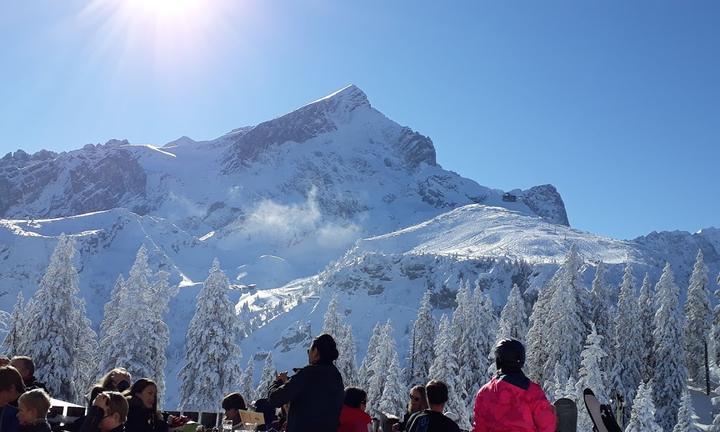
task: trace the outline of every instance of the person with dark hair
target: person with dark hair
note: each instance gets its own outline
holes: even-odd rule
[[[168,425],[164,420],[162,415],[157,409],[157,386],[155,382],[146,378],[140,378],[125,393],[129,407],[126,425],[126,429],[131,432],[168,432]]]
[[[427,398],[429,408],[414,414],[409,418],[407,429],[410,432],[460,432],[460,429],[454,421],[443,414],[444,407],[448,400],[448,387],[444,382],[437,380],[432,380],[427,383],[425,387]]]
[[[484,432],[509,430],[521,432],[556,432],[556,417],[553,407],[547,399],[541,387],[527,378],[522,371],[525,360],[525,349],[521,342],[514,339],[502,339],[494,348],[497,370],[497,374],[478,391],[475,399],[473,432]]]
[[[346,387],[345,392],[344,403],[340,415],[340,424],[337,430],[339,432],[367,432],[368,426],[372,420],[370,416],[365,412],[367,400],[367,395],[365,391],[356,387]]]
[[[339,355],[334,339],[329,334],[323,334],[314,339],[308,351],[308,365],[298,370],[293,376],[289,378],[287,372],[279,373],[276,380],[270,388],[268,400],[273,407],[279,407],[289,402],[287,422],[287,432],[336,432],[339,424],[339,420],[344,398],[344,387],[341,375],[333,363]]]
[[[20,424],[17,417],[18,409],[13,404],[25,390],[24,384],[20,374],[13,366],[2,366],[0,369],[0,431],[5,432],[16,432],[20,429]]]
[[[407,411],[404,416],[403,421],[393,425],[393,432],[401,432],[407,430],[409,419],[414,413],[428,409],[427,397],[425,387],[421,385],[413,386],[409,393],[409,401]]]
[[[25,386],[26,391],[37,389],[43,390],[48,393],[46,386],[42,383],[37,381],[35,377],[34,378],[35,366],[33,361],[30,357],[24,356],[15,356],[10,360],[10,365],[16,368],[21,375]]]
[[[235,426],[241,423],[241,418],[239,412],[241,410],[247,410],[246,402],[240,393],[234,392],[236,393],[231,393],[225,396],[222,401],[222,408],[225,412],[225,419],[231,420],[234,426]]]
[[[113,391],[105,391],[96,396],[85,417],[79,432],[124,432],[129,409],[127,400],[121,393]],[[132,432],[132,429],[127,430]]]

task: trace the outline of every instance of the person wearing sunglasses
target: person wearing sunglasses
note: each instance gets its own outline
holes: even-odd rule
[[[412,387],[409,393],[409,400],[406,412],[402,421],[393,425],[393,432],[400,432],[405,431],[410,417],[415,413],[428,409],[426,393],[425,387],[420,385]]]

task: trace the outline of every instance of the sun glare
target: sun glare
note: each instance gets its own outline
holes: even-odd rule
[[[89,26],[97,32],[92,40],[94,55],[107,59],[115,59],[119,62],[141,62],[153,65],[157,76],[165,80],[169,77],[180,78],[181,74],[189,75],[195,69],[202,67],[224,41],[232,39],[234,25],[228,21],[226,12],[238,3],[226,0],[91,0],[78,16],[80,22]]]
[[[204,2],[206,7],[210,7],[212,3],[199,0],[123,0],[127,7],[137,14],[148,14],[153,16],[158,19],[169,19],[184,18],[199,13]]]

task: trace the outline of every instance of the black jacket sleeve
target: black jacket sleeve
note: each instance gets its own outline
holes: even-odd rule
[[[99,424],[102,419],[104,415],[104,411],[100,407],[96,406],[90,406],[86,415],[83,423],[78,432],[97,432],[99,429]]]
[[[277,381],[270,386],[268,399],[271,405],[275,407],[279,407],[295,398],[302,390],[306,385],[307,377],[307,373],[303,368],[294,375],[283,385],[281,381]]]

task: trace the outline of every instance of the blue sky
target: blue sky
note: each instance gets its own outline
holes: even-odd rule
[[[129,0],[27,1],[4,4],[0,13],[0,152],[73,149],[114,138],[126,138],[135,143],[165,143],[185,134],[195,139],[212,139],[234,128],[270,119],[353,82],[365,91],[373,105],[391,118],[434,139],[440,164],[484,185],[508,190],[552,182],[562,194],[572,226],[616,238],[631,238],[656,230],[689,230],[720,225],[720,3],[714,1],[562,1],[461,1],[449,2],[372,0],[356,1]]]

